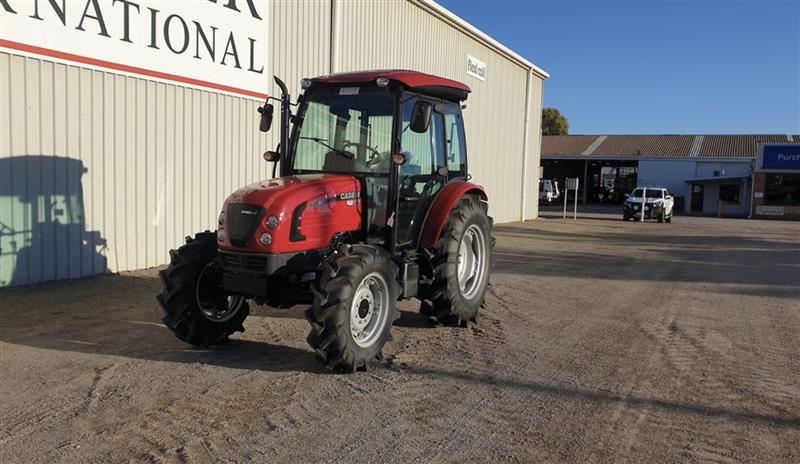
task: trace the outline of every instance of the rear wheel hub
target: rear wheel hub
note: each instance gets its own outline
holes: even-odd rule
[[[480,289],[482,283],[485,278],[486,242],[483,231],[477,224],[472,224],[465,231],[460,244],[457,262],[458,264],[457,273],[459,288],[465,299],[473,299]]]

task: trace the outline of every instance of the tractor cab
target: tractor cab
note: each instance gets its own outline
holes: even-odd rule
[[[264,153],[264,159],[273,163],[273,178],[245,186],[230,194],[222,206],[216,232],[200,233],[172,254],[172,265],[162,273],[165,290],[158,298],[165,312],[164,322],[179,338],[194,344],[215,343],[242,329],[251,301],[279,308],[311,303],[307,314],[312,330],[308,340],[320,358],[332,369],[350,371],[364,367],[378,356],[396,316],[396,300],[417,298],[433,322],[465,324],[476,320],[488,283],[492,225],[485,190],[469,181],[462,104],[471,89],[459,82],[418,72],[394,70],[337,74],[302,80],[303,92],[294,104],[283,81],[276,78],[282,97],[270,97],[260,110],[262,132],[271,129],[274,110],[271,100],[280,100],[280,142],[278,150]]]
[[[362,238],[371,243],[387,245],[394,252],[416,248],[430,202],[450,180],[466,180],[467,172],[465,135],[460,102],[467,98],[469,88],[461,83],[410,71],[377,71],[334,75],[301,81],[304,92],[298,100],[299,109],[292,118],[294,122],[286,152],[271,158],[276,161],[281,160],[281,176],[300,176],[324,174],[340,174],[357,178],[361,186],[363,217]]]

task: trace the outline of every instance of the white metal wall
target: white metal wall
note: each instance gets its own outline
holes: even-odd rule
[[[186,234],[213,228],[224,196],[240,186],[269,176],[270,168],[259,155],[277,144],[278,130],[264,136],[257,131],[257,101],[5,53],[0,53],[0,287],[164,265],[170,248],[180,244]],[[467,82],[473,89],[465,114],[471,170],[476,180],[487,188],[491,201],[491,213],[498,223],[535,217],[539,158],[542,79],[531,73],[527,164],[523,163],[526,89],[529,71],[419,7],[407,1],[361,2],[313,0],[301,2],[271,1],[270,70],[284,79],[296,97],[300,78],[354,69],[411,68]],[[490,73],[485,83],[465,76],[466,53],[485,61]],[[529,199],[522,208],[522,185],[527,187]],[[341,27],[331,27],[334,7]],[[332,64],[332,46],[338,51]],[[332,42],[332,29],[340,32]]]
[[[109,73],[1,53],[0,58],[0,93],[8,103],[0,106],[0,127],[4,132],[0,142],[0,183],[0,220],[3,224],[0,248],[0,285],[21,284],[51,279],[77,277],[113,270],[145,268],[164,263],[167,251],[188,233],[213,227],[221,202],[232,189],[265,176],[268,168],[256,155],[267,140],[255,128],[256,101]]]
[[[438,75],[467,83],[472,89],[464,112],[470,170],[476,182],[484,186],[490,199],[490,213],[498,223],[523,219],[522,202],[523,172],[527,175],[528,196],[532,199],[538,190],[539,138],[533,137],[529,140],[528,165],[523,167],[526,88],[528,84],[528,70],[413,3],[404,1],[359,2],[339,1],[337,14],[340,19],[335,68],[339,72],[368,69],[407,68]],[[469,53],[487,63],[488,77],[484,82],[465,74],[466,57]],[[535,218],[536,201],[527,201],[525,218]],[[532,114],[540,113],[541,100],[534,97],[529,100],[536,106]],[[533,78],[534,88],[541,89],[541,78]],[[533,129],[534,118],[528,121]],[[539,134],[540,130],[534,129],[532,133]]]

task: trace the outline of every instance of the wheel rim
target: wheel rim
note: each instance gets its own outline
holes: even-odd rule
[[[472,224],[467,229],[463,235],[459,246],[457,275],[459,288],[463,296],[467,299],[473,299],[478,292],[484,279],[485,271],[486,250],[485,245],[486,241],[482,229],[476,224]]]
[[[364,277],[356,289],[351,305],[350,318],[351,333],[356,344],[362,347],[369,347],[379,338],[387,321],[390,302],[387,282],[381,274],[374,272]]]
[[[230,295],[225,293],[223,287],[223,272],[218,263],[212,260],[202,271],[198,280],[196,291],[196,300],[202,315],[207,319],[213,322],[224,322],[229,320],[239,312],[246,299],[240,295]]]

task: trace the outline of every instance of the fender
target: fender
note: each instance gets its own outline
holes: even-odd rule
[[[478,194],[482,200],[489,200],[482,186],[466,181],[455,181],[447,184],[432,202],[422,228],[418,245],[418,249],[423,249],[435,246],[438,242],[450,213],[461,198],[466,194]]]

